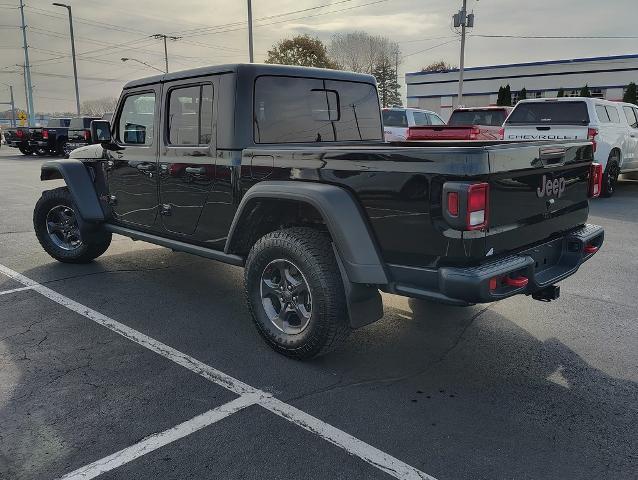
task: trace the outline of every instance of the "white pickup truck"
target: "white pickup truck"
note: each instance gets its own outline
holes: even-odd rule
[[[602,196],[610,197],[614,192],[619,174],[638,175],[638,107],[632,104],[591,98],[575,97],[565,98],[533,99],[520,101],[504,123],[503,135],[505,140],[528,140],[532,141],[545,140],[551,141],[562,140],[590,140],[594,143],[595,161],[603,166],[604,172]]]

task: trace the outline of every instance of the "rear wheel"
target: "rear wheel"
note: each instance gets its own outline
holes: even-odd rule
[[[109,247],[111,240],[111,233],[105,232],[99,232],[92,235],[90,241],[83,239],[79,227],[76,207],[67,188],[63,187],[44,192],[36,204],[33,216],[34,227],[37,238],[46,252],[56,260],[67,263],[87,263],[104,253]]]
[[[604,197],[610,197],[614,194],[620,171],[620,154],[616,149],[610,153],[605,172],[603,178],[603,182],[601,195]]]
[[[26,147],[19,147],[19,150],[22,154],[27,155],[31,155],[33,152],[30,148]]]
[[[346,339],[350,331],[344,289],[330,239],[326,234],[313,229],[298,227],[272,232],[258,240],[248,255],[245,271],[245,287],[248,306],[258,331],[270,346],[278,352],[293,358],[305,359],[326,353]]]
[[[68,144],[66,140],[64,140],[59,142],[56,150],[56,154],[60,156],[65,156],[63,157],[68,158],[68,155],[71,151],[67,152],[68,148]]]

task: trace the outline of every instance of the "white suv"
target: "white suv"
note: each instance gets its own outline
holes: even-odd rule
[[[391,108],[383,108],[382,113],[385,141],[405,141],[407,137],[409,127],[417,126],[442,125],[446,124],[439,115],[431,111],[412,108],[393,107]]]
[[[519,101],[505,122],[503,135],[505,140],[577,140],[589,139],[594,143],[595,161],[603,166],[604,172],[602,196],[611,196],[614,192],[619,174],[638,172],[638,107],[632,104],[591,98],[573,97],[567,98],[533,99]]]

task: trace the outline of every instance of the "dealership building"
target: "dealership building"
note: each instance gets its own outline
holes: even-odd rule
[[[469,107],[495,105],[500,87],[509,84],[511,89],[513,104],[517,101],[519,91],[524,87],[527,92],[527,98],[547,98],[556,97],[559,89],[564,89],[564,96],[578,96],[582,87],[588,85],[592,96],[612,100],[621,100],[627,85],[631,82],[638,83],[638,54],[627,55],[585,58],[499,65],[472,67],[464,68],[464,84],[463,105]],[[434,111],[447,118],[457,105],[459,69],[437,72],[418,72],[406,74],[407,94],[407,103],[409,107],[421,108]]]

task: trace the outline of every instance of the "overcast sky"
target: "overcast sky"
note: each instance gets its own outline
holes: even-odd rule
[[[133,62],[122,63],[120,57],[133,57],[162,69],[164,60],[162,42],[148,37],[156,32],[184,37],[168,44],[171,71],[206,65],[247,61],[246,1],[240,0],[68,0],[73,9],[81,100],[118,95],[123,82],[155,73],[152,69]],[[262,61],[271,45],[280,39],[306,32],[328,42],[332,34],[359,29],[386,36],[400,44],[404,58],[399,73],[411,72],[440,58],[457,66],[459,41],[451,26],[451,15],[460,8],[460,0],[253,0],[253,8],[256,61]],[[533,2],[506,0],[468,0],[468,9],[476,13],[476,26],[470,33],[478,35],[568,35],[605,36],[638,35],[638,2],[634,0],[537,0]],[[34,89],[34,103],[37,111],[72,111],[75,105],[66,11],[43,0],[29,0],[25,11]],[[513,39],[472,37],[467,41],[466,66],[638,53],[638,39]],[[0,83],[14,85],[17,106],[24,107],[24,91],[21,65],[24,61],[19,18],[18,0],[1,0],[0,10]],[[0,84],[0,102],[9,93]],[[301,13],[288,13],[313,8]]]

